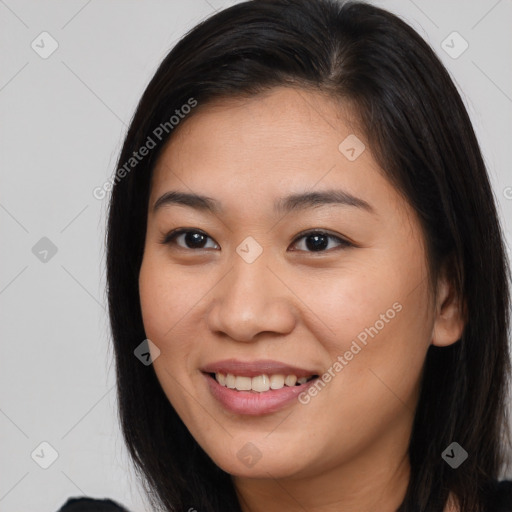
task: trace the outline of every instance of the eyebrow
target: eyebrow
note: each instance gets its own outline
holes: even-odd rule
[[[293,194],[276,201],[274,205],[274,211],[281,214],[318,207],[331,204],[345,206],[350,206],[365,210],[372,214],[376,213],[374,209],[368,202],[349,193],[342,190],[334,189],[324,191]],[[217,200],[210,197],[193,193],[189,193],[177,191],[168,191],[158,198],[153,207],[153,213],[166,206],[175,205],[187,206],[202,211],[206,211],[215,214],[222,213],[223,209],[221,203]]]

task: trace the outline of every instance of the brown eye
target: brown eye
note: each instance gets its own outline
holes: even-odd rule
[[[182,229],[177,229],[166,235],[161,241],[161,243],[167,245],[172,244],[177,245],[181,248],[186,249],[207,249],[206,245],[208,239],[213,240],[203,232],[198,230]],[[177,242],[181,240],[181,243]]]
[[[338,248],[344,248],[353,246],[350,242],[340,237],[321,231],[312,231],[305,233],[294,240],[294,246],[300,240],[304,239],[303,248],[299,249],[308,252],[326,252],[330,250],[334,247],[329,247],[331,239],[338,242]]]

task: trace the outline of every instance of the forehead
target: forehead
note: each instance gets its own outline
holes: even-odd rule
[[[314,91],[284,87],[274,89],[263,94],[248,98],[229,98],[196,107],[193,114],[184,120],[165,147],[153,172],[152,187],[152,201],[171,188],[213,197],[235,203],[239,210],[252,205],[274,204],[277,199],[285,195],[342,186],[349,193],[370,198],[380,196],[380,200],[393,195],[393,189],[374,160],[364,134],[359,130],[352,111],[324,93]],[[360,153],[353,159],[344,154],[346,140]]]
[[[320,92],[281,87],[249,98],[227,98],[195,107],[193,113],[182,121],[167,144],[154,170],[156,177],[164,176],[171,165],[174,172],[186,165],[188,169],[201,167],[200,161],[208,161],[210,165],[217,162],[224,169],[234,171],[242,166],[255,168],[260,164],[273,164],[273,174],[279,173],[279,168],[292,166],[298,170],[305,158],[309,162],[321,156],[323,161],[329,160],[334,163],[340,156],[338,145],[349,135],[358,130],[336,101]],[[263,169],[259,168],[261,178]]]

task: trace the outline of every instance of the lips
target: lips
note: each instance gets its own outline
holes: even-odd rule
[[[299,397],[302,393],[306,393],[310,386],[314,385],[317,380],[316,378],[298,386],[286,386],[280,389],[263,392],[245,391],[239,391],[235,389],[230,389],[219,384],[216,379],[211,378],[210,374],[203,372],[204,380],[205,384],[211,395],[227,412],[239,415],[257,416],[271,414],[290,406],[299,404]]]
[[[216,373],[231,374],[237,376],[256,377],[262,375],[272,375],[276,374],[289,375],[294,375],[298,378],[305,377],[309,378],[314,375],[319,375],[318,370],[303,368],[273,360],[265,360],[243,361],[235,359],[226,359],[206,365],[199,369],[204,373]]]

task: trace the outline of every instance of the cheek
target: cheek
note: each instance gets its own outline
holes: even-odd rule
[[[390,281],[375,274],[371,277],[347,279],[337,285],[333,284],[309,288],[309,296],[316,301],[311,307],[334,332],[324,328],[323,347],[328,355],[324,376],[327,383],[325,387],[319,386],[318,394],[304,397],[304,424],[317,433],[319,439],[343,438],[350,441],[349,446],[339,450],[333,450],[330,444],[318,448],[327,461],[335,461],[342,451],[356,452],[372,439],[378,438],[386,428],[400,418],[408,418],[415,406],[422,367],[428,345],[428,331],[430,323],[426,305],[426,287],[420,286],[411,292],[407,277]],[[329,421],[319,421],[315,418],[324,418],[327,410]]]
[[[303,282],[303,295],[308,298],[308,305],[316,316],[315,324],[317,336],[321,341],[330,361],[331,372],[341,377],[332,380],[332,392],[340,395],[346,403],[358,402],[361,406],[365,401],[373,408],[382,398],[382,391],[394,400],[393,393],[406,399],[414,393],[429,344],[433,323],[427,300],[427,283],[422,278],[424,271],[421,258],[407,260],[411,264],[402,266],[393,261],[380,261],[378,266],[369,266],[353,274],[331,279],[326,277],[318,281]]]
[[[329,352],[349,350],[351,341],[359,337],[364,342],[365,333],[377,324],[378,333],[384,333],[390,324],[400,315],[397,311],[403,303],[405,293],[402,287],[401,280],[396,280],[392,283],[383,280],[382,275],[387,275],[381,268],[375,270],[368,268],[352,272],[345,271],[336,275],[325,275],[321,278],[311,279],[295,279],[295,282],[302,282],[301,289],[297,289],[297,295],[307,298],[307,305],[317,318],[316,325],[322,325],[322,333],[316,332],[323,344],[329,346]]]
[[[144,256],[139,275],[139,293],[145,334],[160,350],[159,356],[153,362],[154,371],[170,403],[181,417],[191,421],[190,404],[187,400],[187,395],[183,393],[184,387],[190,387],[188,381],[194,358],[193,351],[197,344],[191,341],[198,332],[187,331],[187,316],[206,291],[197,289],[197,280],[193,280],[186,272],[178,271],[159,255],[148,251]]]
[[[145,330],[148,337],[152,334],[156,339],[164,343],[167,338],[171,338],[174,331],[179,328],[179,321],[186,316],[205,293],[209,286],[196,274],[190,273],[182,268],[178,269],[165,260],[164,256],[152,251],[147,251],[144,257],[139,274],[139,291],[141,307]]]
[[[183,366],[183,359],[191,345],[190,340],[191,333],[186,333],[182,330],[186,324],[186,318],[205,291],[198,289],[198,280],[187,276],[187,272],[177,271],[163,261],[157,256],[150,253],[144,256],[139,275],[139,293],[143,322],[146,335],[160,350],[160,357],[154,362],[155,370],[164,365],[171,368]]]

